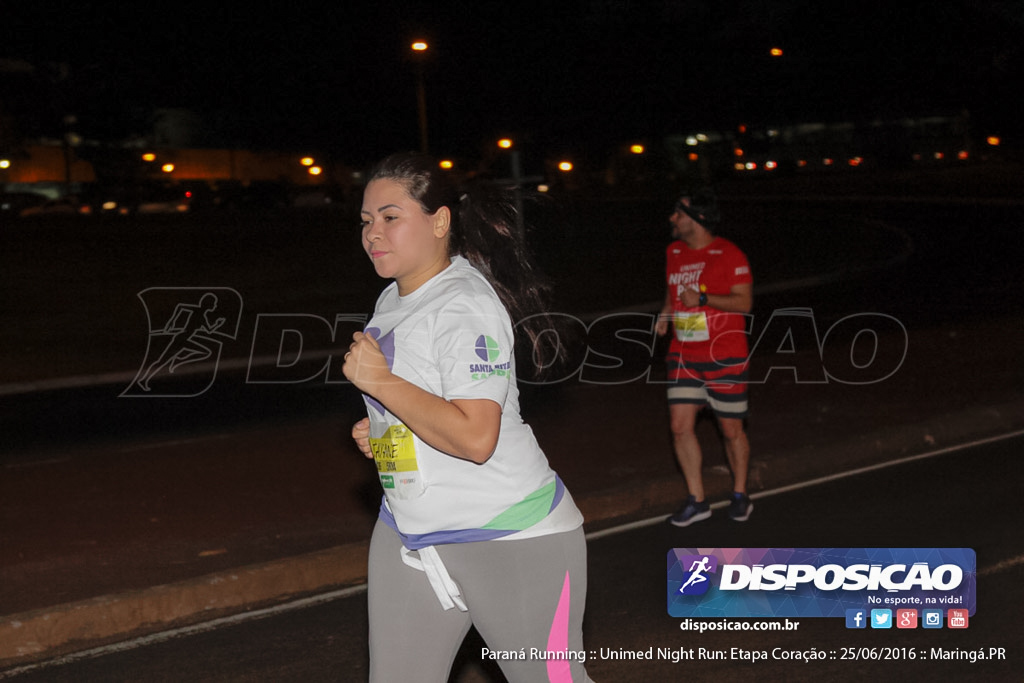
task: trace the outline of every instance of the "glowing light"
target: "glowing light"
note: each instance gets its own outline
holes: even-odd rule
[[[823,164],[827,166],[830,166],[834,164],[834,160],[831,158],[824,158],[823,160]]]
[[[935,152],[933,157],[937,160],[941,160],[945,158],[945,154],[944,153],[940,151],[941,152]]]
[[[781,48],[777,47],[771,47],[770,52],[771,56],[775,57],[779,57],[783,55],[783,51]]]
[[[314,165],[307,170],[310,175],[317,176],[322,173],[322,168]]]
[[[685,141],[688,146],[695,146],[698,144],[698,140],[696,136],[688,136],[687,137]]]
[[[568,161],[561,161],[558,165],[559,170],[564,172],[568,172],[572,170],[573,166],[572,162]]]
[[[548,185],[544,184],[541,184],[537,186],[537,191],[540,192],[545,193],[549,191],[550,189]]]
[[[957,155],[959,160],[964,160],[968,159],[969,155],[968,151],[966,150],[961,150]]]
[[[768,170],[773,170],[777,168],[777,162],[770,160],[765,162],[765,169]]]
[[[630,146],[630,152],[634,154],[644,154],[645,150],[644,146],[640,144],[634,144]]]
[[[506,138],[501,138],[497,143],[500,148],[506,149],[510,149],[513,145],[513,140]]]
[[[742,162],[736,162],[734,165],[735,170],[741,171],[746,169]]]
[[[699,159],[699,155],[695,152],[691,152],[688,156],[689,161],[694,162],[698,160]]]
[[[9,159],[0,159],[0,169],[5,169],[9,168],[11,164]]]
[[[417,41],[412,43],[411,49],[418,52],[422,52],[427,50],[429,46],[425,41]]]
[[[311,157],[305,157],[300,160],[300,163],[304,166],[310,167],[311,166],[315,163],[313,158]]]
[[[853,158],[849,159],[848,164],[851,166],[856,167],[862,164],[863,158],[858,156]]]
[[[735,148],[734,151],[734,155],[738,157],[742,157],[744,154],[744,152],[742,148]]]
[[[747,162],[745,165],[745,169],[748,170],[756,170],[758,165],[754,162]]]
[[[797,161],[797,166],[802,168],[807,166],[808,163],[807,160],[801,159]]]
[[[156,157],[157,156],[153,153],[145,153],[142,155],[142,159],[147,162],[150,162],[155,161]]]
[[[443,169],[449,170],[454,168],[454,163],[450,160],[445,159],[439,162],[439,167]]]
[[[999,146],[1001,143],[1001,138],[997,136],[990,136],[986,138],[987,144],[991,146]]]
[[[167,163],[162,166],[161,169],[164,173],[172,173],[174,170],[175,166],[171,163]]]

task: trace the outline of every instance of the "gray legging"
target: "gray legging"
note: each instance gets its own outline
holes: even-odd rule
[[[371,539],[368,580],[370,668],[370,682],[385,683],[446,681],[455,657],[471,626],[475,626],[489,649],[480,656],[497,661],[510,683],[551,681],[559,683],[591,681],[585,672],[582,625],[586,594],[586,547],[582,528],[568,532],[520,540],[494,541],[441,545],[436,548],[451,578],[458,584],[469,612],[442,608],[424,572],[408,567],[400,558],[401,542],[394,530],[378,520]]]

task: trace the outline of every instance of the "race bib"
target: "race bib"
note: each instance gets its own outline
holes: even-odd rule
[[[677,339],[681,342],[685,342],[708,341],[710,338],[706,313],[703,311],[676,311],[674,315],[674,326]]]
[[[424,490],[422,475],[419,470],[413,433],[404,425],[391,425],[381,437],[370,437],[369,441],[381,484],[388,497],[404,500],[415,498],[422,494]]]

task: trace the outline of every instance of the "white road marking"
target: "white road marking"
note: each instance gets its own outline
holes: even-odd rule
[[[824,476],[769,490],[752,493],[749,497],[753,500],[770,497],[827,483],[866,473],[939,456],[1022,436],[1024,436],[1024,429],[1010,432],[898,459]],[[587,534],[587,540],[593,540],[664,522],[666,518],[663,514],[659,516],[637,521]],[[719,501],[711,504],[712,510],[728,506],[728,501]]]
[[[358,595],[366,592],[366,584],[336,590],[262,609],[254,610],[188,626],[164,631],[109,645],[91,649],[0,672],[0,679],[52,667],[95,658],[114,653],[127,651],[179,638],[207,632],[223,627],[269,617]],[[751,494],[751,499],[761,499],[911,462],[918,461],[1023,436],[1024,429],[952,446],[871,466],[854,469],[778,488]],[[587,534],[588,541],[619,534],[664,522],[665,515],[654,517]],[[978,570],[978,576],[988,576],[1013,569],[1024,563],[1024,556],[1018,556]],[[711,504],[713,509],[727,506],[727,500]]]

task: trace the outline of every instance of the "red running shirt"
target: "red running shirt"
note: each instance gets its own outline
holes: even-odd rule
[[[677,353],[685,360],[697,361],[746,359],[748,351],[745,314],[720,311],[709,306],[685,308],[678,296],[685,288],[703,288],[708,295],[728,295],[734,285],[751,284],[753,280],[747,257],[735,244],[721,237],[716,237],[706,248],[695,250],[678,240],[671,243],[666,250],[666,275],[673,301],[673,338],[669,354]]]

